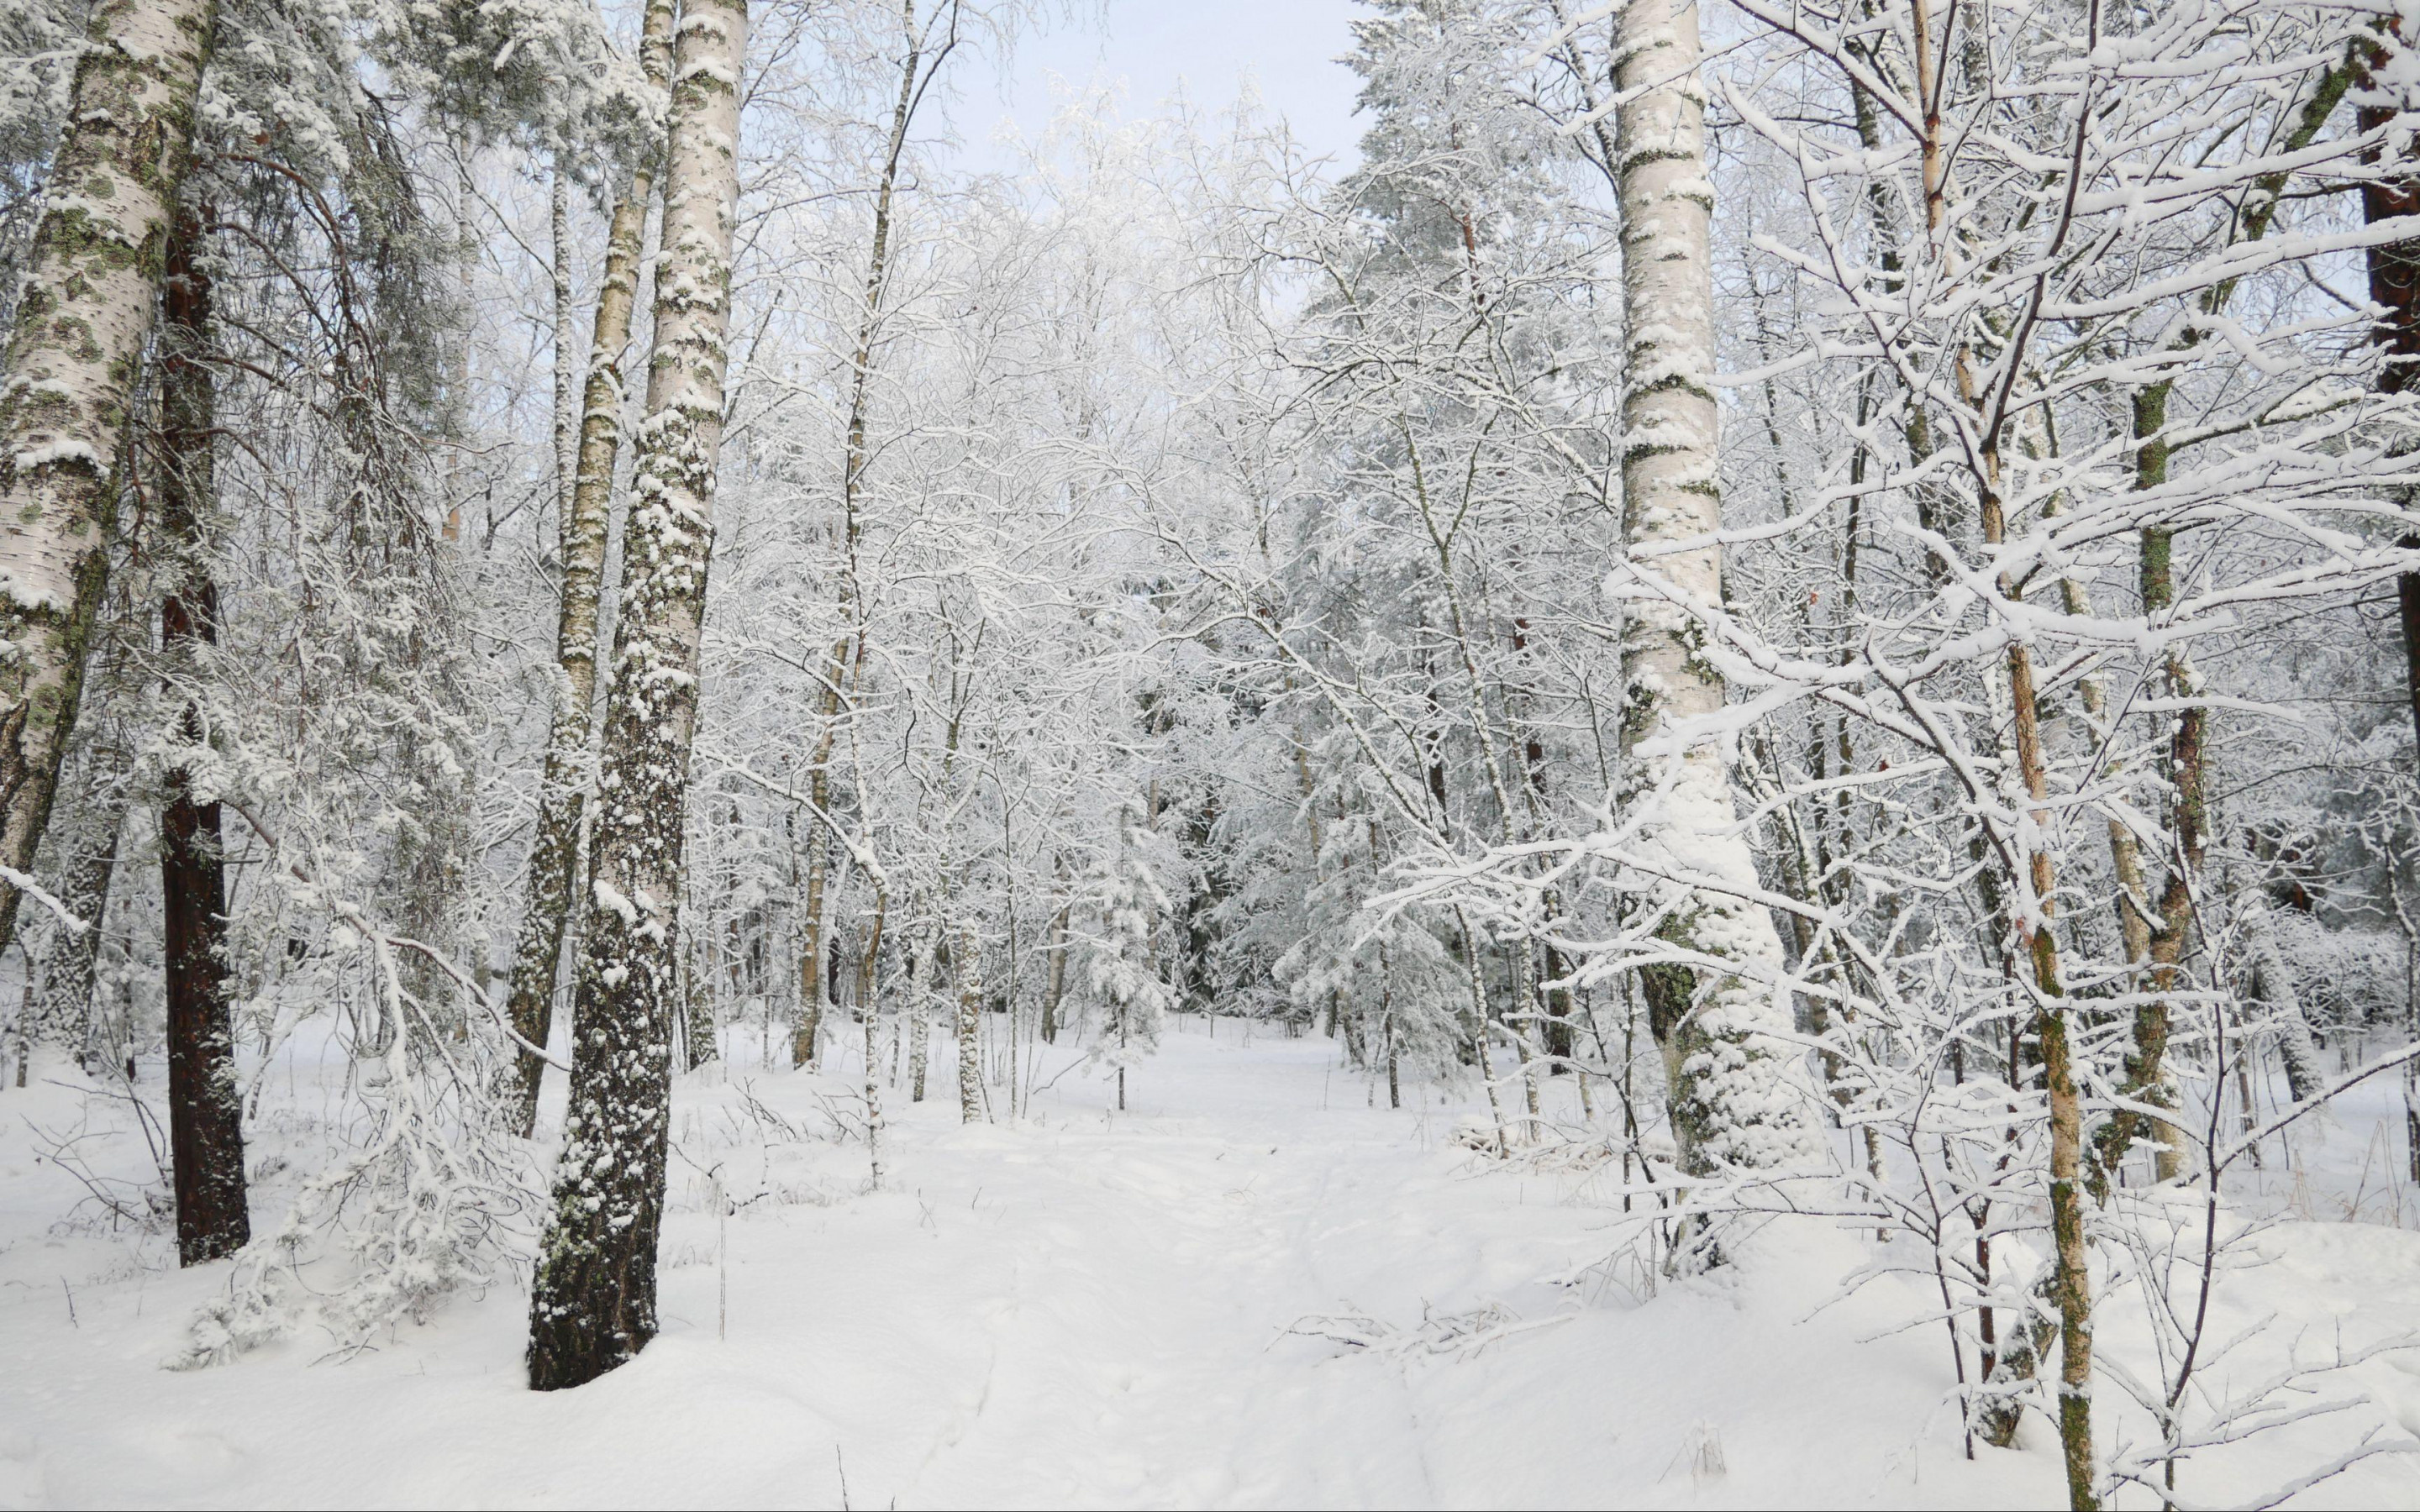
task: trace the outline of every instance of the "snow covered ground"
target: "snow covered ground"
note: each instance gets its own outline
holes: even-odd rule
[[[1396,1113],[1324,1041],[1254,1037],[1187,1019],[1131,1078],[1128,1114],[1101,1079],[1048,1062],[1028,1119],[962,1128],[950,1100],[891,1109],[891,1191],[864,1193],[865,1146],[833,1137],[853,1093],[844,1079],[712,1067],[680,1084],[660,1337],[635,1362],[580,1391],[537,1396],[521,1386],[525,1295],[500,1286],[342,1361],[303,1336],[199,1373],[158,1368],[225,1268],[178,1272],[161,1236],[55,1224],[83,1189],[36,1147],[85,1115],[71,1076],[0,1099],[0,1505],[2051,1506],[2064,1502],[2049,1434],[1964,1458],[1945,1336],[1920,1285],[1890,1276],[1833,1302],[1868,1243],[1813,1219],[1765,1228],[1714,1276],[1652,1288],[1607,1257],[1621,1219],[1601,1175],[1481,1163],[1450,1138],[1464,1105],[1429,1090]],[[2420,1236],[2395,1227],[2293,1220],[2255,1242],[2271,1262],[2232,1278],[2223,1306],[2280,1319],[2258,1351],[2420,1328]],[[2420,1433],[2420,1361],[2379,1360],[2347,1374],[2354,1408],[2327,1428],[2295,1427],[2186,1474],[2192,1501],[2227,1503],[2286,1479],[2350,1432]],[[2297,1506],[2420,1506],[2420,1459],[2385,1455],[2303,1496]],[[139,1136],[97,1116],[92,1169],[143,1167]],[[719,1242],[704,1169],[716,1167],[742,1207]],[[2109,1317],[2106,1347],[2123,1350],[2128,1319]]]

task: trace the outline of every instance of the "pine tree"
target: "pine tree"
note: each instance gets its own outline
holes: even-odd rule
[[[1129,798],[1120,807],[1116,844],[1107,860],[1094,900],[1099,928],[1085,943],[1084,987],[1095,1012],[1095,1041],[1092,1054],[1097,1063],[1114,1070],[1120,1111],[1126,1108],[1126,1072],[1156,1049],[1172,996],[1157,967],[1153,942],[1159,922],[1171,912],[1167,895],[1155,875],[1145,850],[1146,831],[1140,800]]]
[[[170,1116],[180,1258],[189,1266],[229,1255],[249,1241],[240,1100],[227,980],[226,892],[218,801],[197,788],[186,765],[170,765],[161,820],[164,979],[168,1018]],[[189,671],[194,650],[215,644],[219,629],[219,600],[205,557],[205,522],[215,508],[215,383],[208,362],[212,285],[202,261],[200,217],[189,209],[179,214],[168,258],[158,489],[164,552],[172,566],[161,610],[163,653]],[[199,706],[188,699],[178,714],[175,736],[188,749],[207,744]]]

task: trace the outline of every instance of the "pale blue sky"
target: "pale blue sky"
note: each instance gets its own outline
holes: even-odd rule
[[[1050,115],[1052,72],[1075,85],[1124,81],[1127,92],[1122,114],[1130,120],[1156,116],[1180,85],[1196,108],[1220,109],[1233,101],[1247,75],[1254,80],[1265,107],[1287,119],[1308,150],[1351,162],[1361,126],[1352,118],[1358,80],[1336,59],[1350,50],[1350,21],[1363,12],[1355,0],[1109,0],[1106,9],[1080,0],[1077,18],[1055,17],[1046,31],[1022,37],[1005,70],[986,57],[965,66],[952,112],[969,166],[1009,167],[989,140],[998,122],[1012,117],[1028,137],[1038,136]]]

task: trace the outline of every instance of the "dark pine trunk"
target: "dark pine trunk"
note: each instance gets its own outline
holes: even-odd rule
[[[167,766],[162,840],[170,1131],[180,1263],[190,1266],[227,1256],[249,1240],[240,1098],[230,1010],[223,974],[225,895],[218,803],[196,801],[182,765]],[[211,436],[214,409],[211,374],[203,359],[210,307],[210,284],[193,259],[201,231],[199,216],[188,209],[179,215],[166,267],[160,525],[170,577],[162,605],[163,648],[173,664],[217,640],[217,600],[206,562],[204,523],[212,497]],[[197,748],[206,739],[200,710],[189,701],[179,717],[177,739]]]
[[[2420,368],[2420,241],[2410,240],[2374,247],[2368,253],[2369,294],[2383,312],[2375,333],[2388,359],[2378,378],[2379,391],[2397,394],[2413,386],[2416,368]],[[2420,574],[2404,574],[2398,582],[2407,689],[2416,737],[2420,737]],[[2365,218],[2368,224],[2420,214],[2420,177],[2400,174],[2366,184],[2363,193]],[[2359,111],[2358,125],[2366,132],[2392,121],[2395,111],[2371,105]],[[2405,534],[2399,545],[2420,549],[2420,534]]]
[[[2407,694],[2414,724],[2415,740],[2420,740],[2420,574],[2407,573],[2398,579],[2400,617],[2406,657]],[[2420,549],[2420,535],[2405,535],[2398,544],[2407,548]]]

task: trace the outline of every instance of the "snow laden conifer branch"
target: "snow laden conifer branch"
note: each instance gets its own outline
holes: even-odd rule
[[[1093,900],[1098,925],[1083,939],[1082,998],[1093,1006],[1094,1036],[1094,1060],[1115,1074],[1118,1109],[1127,1108],[1127,1073],[1157,1045],[1171,997],[1153,958],[1152,939],[1160,918],[1170,911],[1170,900],[1153,872],[1141,804],[1130,797],[1119,811],[1116,845],[1108,856]]]

